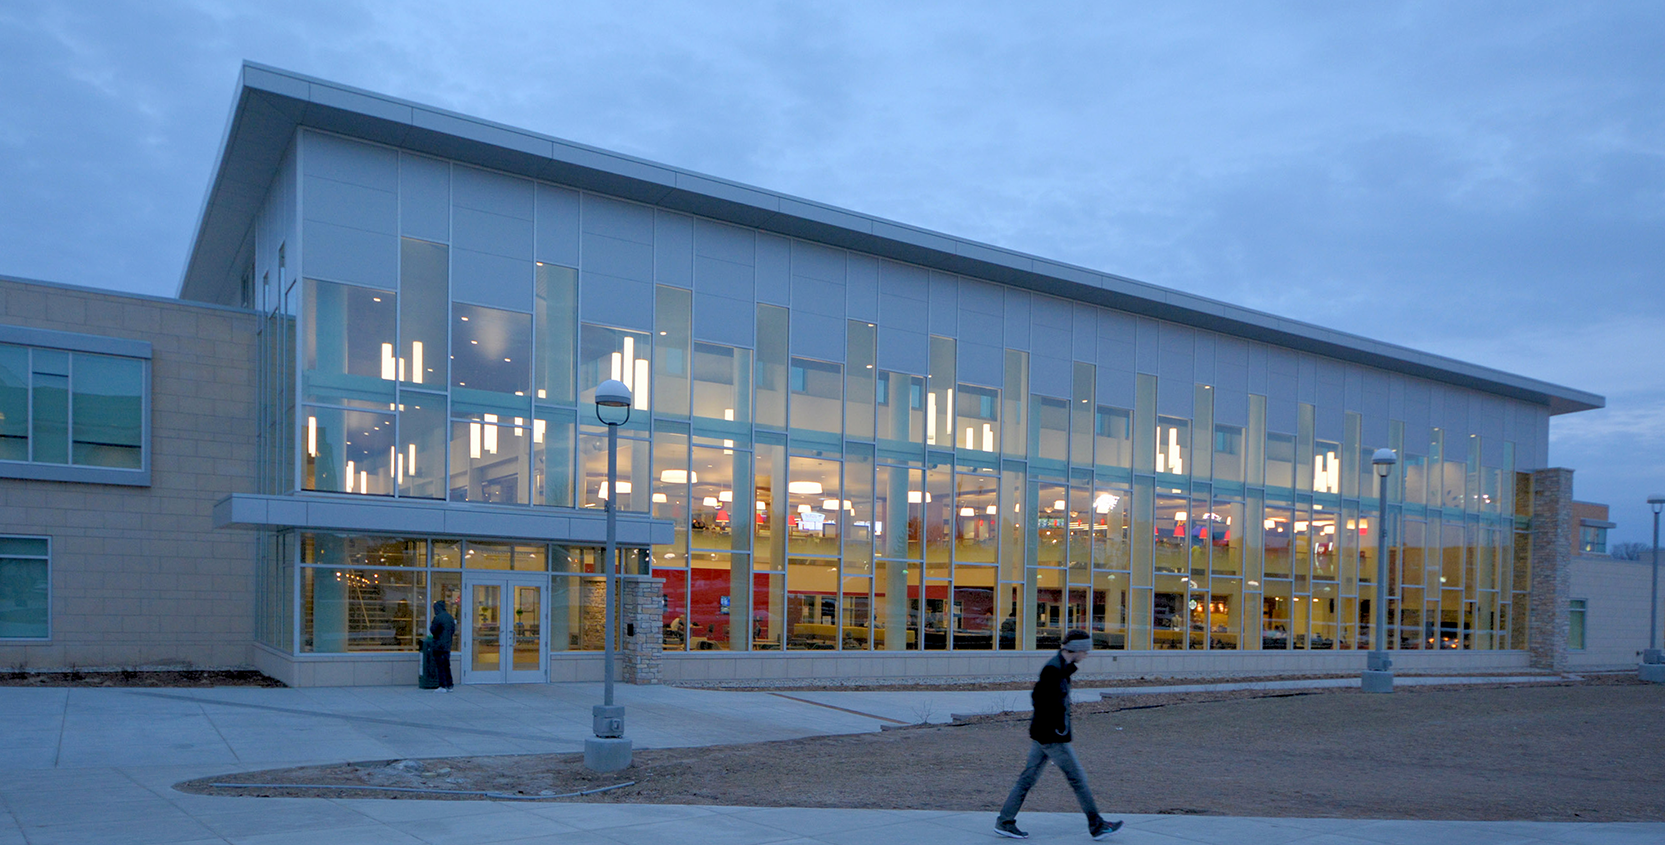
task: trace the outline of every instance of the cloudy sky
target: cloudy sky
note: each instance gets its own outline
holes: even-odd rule
[[[170,296],[175,291],[228,112],[239,61],[247,59],[1604,394],[1609,409],[1555,419],[1550,457],[1577,470],[1578,497],[1614,504],[1618,540],[1647,540],[1646,494],[1665,487],[1665,19],[1662,2],[1264,3],[627,3],[101,2],[0,2],[0,273]]]

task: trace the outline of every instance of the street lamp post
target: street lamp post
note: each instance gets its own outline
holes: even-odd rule
[[[1361,677],[1362,691],[1372,693],[1392,693],[1393,686],[1392,662],[1386,650],[1386,611],[1388,588],[1388,573],[1386,545],[1388,521],[1387,502],[1388,479],[1397,461],[1396,453],[1391,449],[1384,448],[1374,451],[1371,462],[1374,470],[1379,479],[1379,502],[1377,532],[1377,569],[1374,600],[1374,648],[1368,655],[1367,666]]]
[[[604,772],[619,771],[631,765],[632,742],[624,736],[624,707],[614,705],[615,582],[617,573],[616,506],[619,490],[617,471],[617,429],[628,421],[633,401],[631,389],[619,380],[610,379],[598,386],[595,391],[596,417],[608,427],[606,494],[603,498],[606,521],[606,536],[603,561],[604,595],[604,703],[592,708],[594,736],[585,741],[585,764],[591,771]]]
[[[1653,494],[1647,500],[1653,512],[1652,584],[1650,596],[1650,620],[1648,641],[1642,655],[1642,662],[1639,668],[1639,677],[1644,682],[1665,683],[1665,652],[1658,647],[1659,569],[1659,539],[1661,510],[1665,510],[1665,494]]]

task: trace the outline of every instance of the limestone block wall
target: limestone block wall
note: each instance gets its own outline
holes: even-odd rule
[[[664,605],[663,590],[664,578],[633,578],[620,580],[622,612],[621,626],[623,630],[620,681],[635,684],[659,684],[663,679],[663,619]]]
[[[253,635],[254,533],[212,527],[213,503],[232,492],[254,492],[256,407],[254,369],[257,316],[252,312],[171,300],[0,278],[0,323],[146,341],[153,345],[150,437],[151,487],[0,479],[0,533],[50,536],[53,540],[51,641],[45,643],[0,642],[0,668],[118,667],[187,662],[199,667],[248,666]]]
[[[1570,561],[1578,531],[1578,523],[1573,514],[1573,470],[1564,468],[1549,468],[1533,472],[1530,592],[1528,631],[1528,647],[1533,667],[1561,671],[1567,667],[1567,638]]]
[[[1584,649],[1568,651],[1568,664],[1573,669],[1630,668],[1640,662],[1640,653],[1647,643],[1649,623],[1649,602],[1652,586],[1651,549],[1641,561],[1616,560],[1610,557],[1581,556],[1571,560],[1568,599],[1586,601]]]

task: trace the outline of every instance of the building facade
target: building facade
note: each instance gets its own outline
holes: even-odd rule
[[[216,423],[248,442],[242,475],[221,484],[211,520],[247,570],[248,661],[291,683],[405,682],[433,600],[451,603],[461,621],[460,666],[465,682],[597,678],[601,630],[600,506],[610,497],[620,510],[630,624],[620,634],[642,678],[697,679],[826,675],[972,675],[1023,672],[1069,628],[1090,630],[1110,672],[1353,669],[1381,599],[1400,666],[1508,667],[1528,664],[1535,564],[1530,538],[1552,415],[1602,406],[1601,397],[248,64],[176,307],[236,315],[228,371],[247,372],[247,420]],[[590,399],[606,378],[624,380],[636,399],[621,433],[617,490],[607,489],[605,433]],[[1383,514],[1368,456],[1382,446],[1400,453]],[[1389,536],[1389,582],[1375,583],[1377,534]]]

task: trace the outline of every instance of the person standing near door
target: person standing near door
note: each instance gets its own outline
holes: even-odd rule
[[[1072,630],[1064,636],[1059,652],[1043,666],[1032,692],[1033,713],[1029,732],[1032,743],[1025,767],[1014,785],[997,818],[996,831],[1002,837],[1026,839],[1029,835],[1016,826],[1015,817],[1049,759],[1065,774],[1088,821],[1091,839],[1100,840],[1122,828],[1123,821],[1107,821],[1100,816],[1083,772],[1071,746],[1072,730],[1069,708],[1070,678],[1091,650],[1091,637],[1086,631]]]
[[[433,639],[431,652],[438,678],[439,684],[435,692],[442,693],[450,692],[454,685],[450,660],[451,647],[456,633],[456,621],[448,611],[443,600],[438,600],[433,603],[433,617],[428,630]]]

